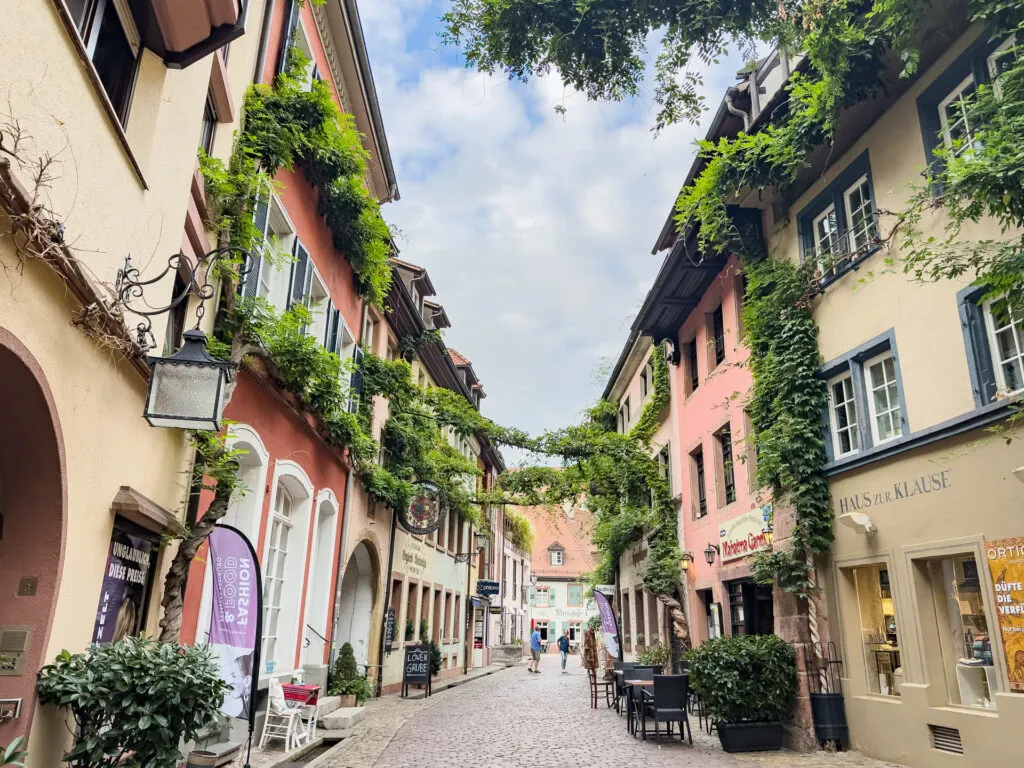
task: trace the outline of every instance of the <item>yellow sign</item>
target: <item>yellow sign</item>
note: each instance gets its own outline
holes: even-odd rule
[[[986,555],[995,588],[997,615],[1006,659],[1011,692],[1024,693],[1024,537],[985,542]]]

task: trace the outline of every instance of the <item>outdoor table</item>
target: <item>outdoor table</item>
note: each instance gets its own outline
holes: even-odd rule
[[[302,711],[301,717],[305,727],[305,737],[306,743],[310,743],[316,735],[316,731],[318,716],[318,701],[321,688],[317,685],[309,684],[282,684],[282,688],[286,702],[292,706],[300,707]]]

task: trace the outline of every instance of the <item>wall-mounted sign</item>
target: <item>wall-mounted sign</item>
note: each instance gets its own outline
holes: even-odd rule
[[[399,521],[404,529],[410,533],[418,535],[428,534],[438,529],[445,518],[445,511],[439,499],[440,488],[434,484],[429,482],[420,482],[408,508],[399,512]]]
[[[951,487],[951,468],[939,471],[906,480],[897,481],[890,486],[836,498],[836,506],[839,514],[867,510],[875,507],[945,490]]]
[[[1024,536],[985,542],[985,552],[995,589],[997,617],[999,623],[1011,692],[1024,693]]]
[[[385,649],[386,653],[391,653],[395,635],[395,612],[394,608],[389,608],[386,615],[385,636]]]
[[[479,579],[477,582],[477,594],[483,597],[490,597],[498,595],[500,590],[499,581]]]
[[[426,696],[430,697],[431,691],[430,658],[431,646],[427,643],[406,647],[403,668],[402,697],[408,696],[408,685],[426,685]]]
[[[725,522],[720,529],[721,562],[726,562],[742,558],[761,550],[769,548],[772,542],[771,520],[771,505],[747,512]]]
[[[155,566],[156,554],[159,550],[160,540],[158,536],[120,517],[115,517],[92,637],[92,642],[99,643],[116,642],[128,635],[138,635],[143,628]]]
[[[426,545],[418,539],[402,537],[406,539],[400,555],[404,572],[406,576],[417,578],[422,578],[428,565]]]

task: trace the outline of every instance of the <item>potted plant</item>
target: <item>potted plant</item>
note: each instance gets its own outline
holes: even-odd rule
[[[412,620],[407,620],[405,627],[405,641],[409,641],[413,640],[414,636],[414,624]]]
[[[783,719],[787,714],[797,686],[795,654],[791,645],[775,635],[722,637],[706,642],[688,654],[690,665],[690,685],[699,695],[717,724],[717,729],[724,752],[734,752],[781,749],[783,737]]]
[[[430,668],[431,678],[435,677],[440,673],[442,665],[442,653],[440,648],[435,642],[430,642]]]
[[[357,706],[367,699],[373,696],[374,691],[372,682],[364,675],[359,674],[351,644],[346,642],[342,647],[338,657],[331,671],[328,694],[340,697],[340,706],[348,708]]]
[[[637,663],[642,666],[659,666],[666,670],[670,663],[670,649],[666,646],[660,643],[656,643],[639,651],[636,658]]]
[[[421,642],[427,642],[429,639],[429,630],[428,623],[426,619],[421,619],[420,623],[419,632],[419,638]]]

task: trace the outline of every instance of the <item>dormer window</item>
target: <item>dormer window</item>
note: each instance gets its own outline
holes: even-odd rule
[[[550,554],[550,562],[552,566],[562,566],[564,563],[564,552],[561,550],[552,550]]]

